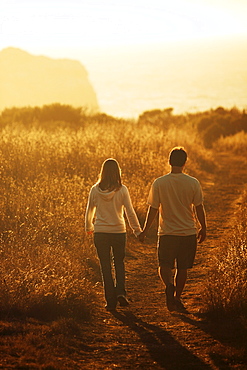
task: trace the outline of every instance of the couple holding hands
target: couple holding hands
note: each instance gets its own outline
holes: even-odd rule
[[[187,159],[187,154],[183,147],[174,147],[169,154],[169,162],[171,169],[169,173],[156,179],[151,186],[147,202],[149,206],[143,230],[141,227],[133,207],[127,187],[122,184],[119,164],[115,159],[109,158],[103,162],[98,182],[92,186],[89,194],[85,218],[85,229],[88,234],[94,233],[94,242],[100,262],[107,310],[112,311],[116,309],[118,303],[122,306],[128,306],[129,302],[126,296],[125,281],[125,265],[126,229],[124,213],[132,230],[141,243],[143,242],[157,214],[159,213],[158,240],[158,250],[159,275],[165,286],[166,303],[169,311],[186,311],[185,306],[181,300],[181,296],[187,279],[187,272],[193,265],[197,247],[197,242],[202,243],[206,237],[206,218],[203,203],[203,196],[199,181],[183,172]],[[112,256],[115,272],[113,277],[112,270]]]

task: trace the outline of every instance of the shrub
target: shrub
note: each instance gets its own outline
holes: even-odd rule
[[[65,105],[57,103],[49,105],[45,105],[42,107],[36,107],[8,108],[4,110],[1,114],[0,119],[0,126],[3,127],[10,124],[16,123],[24,125],[25,127],[29,127],[34,124],[39,124],[39,126],[45,123],[50,123],[50,127],[56,122],[65,122],[76,127],[78,127],[83,123],[86,110],[81,107],[79,108],[75,108],[69,105]]]
[[[44,105],[40,111],[40,119],[39,117],[40,122],[57,121],[61,121],[66,122],[73,123],[77,125],[81,122],[82,114],[82,108],[73,108],[72,106],[68,105],[62,105],[58,103],[56,104],[48,105]]]
[[[224,137],[232,135],[247,128],[247,121],[246,117],[245,112],[242,113],[235,108],[228,111],[221,107],[219,107],[210,113],[206,112],[202,115],[194,115],[198,116],[196,125],[197,129],[201,136],[206,147],[211,148],[215,141],[221,137]]]
[[[223,136],[223,131],[219,124],[213,124],[210,126],[206,128],[208,129],[205,129],[202,136],[204,145],[207,148],[212,148],[213,144],[219,137]]]
[[[164,129],[165,131],[173,126],[175,126],[181,128],[186,122],[187,121],[185,116],[181,115],[173,115],[173,108],[167,108],[163,110],[157,109],[143,112],[140,116],[139,116],[137,124],[140,126],[147,125],[147,124]]]

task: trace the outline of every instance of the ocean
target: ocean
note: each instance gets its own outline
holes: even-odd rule
[[[180,43],[154,46],[148,47],[104,49],[95,50],[90,53],[82,53],[79,59],[88,71],[89,78],[96,92],[101,112],[117,117],[130,118],[136,118],[146,110],[173,108],[175,114],[186,113],[191,113],[213,109],[217,107],[247,109],[247,40],[226,40],[222,42],[217,41],[213,42],[196,42],[185,44]]]

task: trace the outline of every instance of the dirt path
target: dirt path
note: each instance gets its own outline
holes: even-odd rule
[[[247,180],[246,164],[238,158],[230,158],[225,154],[221,154],[217,161],[219,167],[213,175],[201,179],[205,196],[205,204],[208,221],[208,239],[199,247],[194,269],[190,272],[188,281],[183,297],[190,314],[168,313],[165,303],[164,289],[157,275],[156,247],[154,239],[143,245],[129,238],[130,248],[126,259],[127,273],[127,287],[131,304],[130,308],[120,309],[114,314],[106,312],[103,307],[99,309],[92,327],[85,329],[87,349],[78,356],[79,368],[103,370],[118,369],[166,369],[170,370],[189,369],[247,369],[247,362],[244,364],[237,346],[231,324],[221,322],[217,325],[201,319],[197,314],[200,307],[200,299],[201,284],[205,278],[205,267],[215,247],[218,246],[225,230],[230,228],[229,223],[238,205],[238,199]],[[98,294],[102,295],[101,287]]]

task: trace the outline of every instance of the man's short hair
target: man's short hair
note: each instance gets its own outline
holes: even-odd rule
[[[169,155],[169,162],[171,166],[183,167],[186,162],[187,158],[187,154],[183,147],[176,147],[172,149]]]

